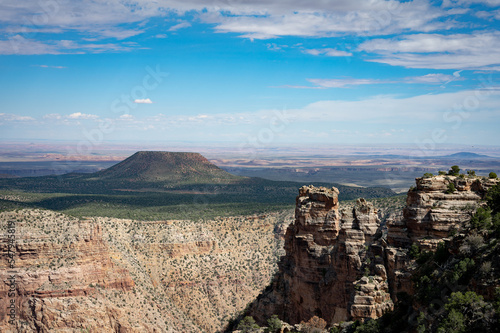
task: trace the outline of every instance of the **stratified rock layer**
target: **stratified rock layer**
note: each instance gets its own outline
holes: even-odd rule
[[[416,187],[408,191],[407,204],[403,211],[403,216],[387,222],[388,231],[387,240],[388,245],[385,250],[388,275],[392,295],[394,300],[399,292],[413,293],[412,283],[411,279],[415,264],[408,254],[408,250],[412,244],[416,244],[422,250],[435,251],[439,243],[447,240],[454,233],[461,232],[477,209],[489,189],[498,183],[498,179],[487,179],[480,177],[459,177],[447,175],[442,175],[433,177],[416,179]]]
[[[474,177],[437,176],[416,179],[416,187],[408,192],[407,203],[402,214],[395,214],[387,221],[388,229],[381,225],[373,205],[360,198],[353,206],[339,208],[337,188],[302,187],[296,200],[295,223],[290,225],[286,233],[285,244],[286,255],[280,260],[279,271],[266,291],[251,305],[249,313],[262,323],[272,314],[276,314],[284,321],[293,324],[308,320],[314,316],[322,317],[330,325],[341,321],[376,318],[391,310],[399,292],[413,293],[412,278],[415,262],[408,254],[409,248],[415,243],[422,250],[433,250],[453,232],[460,232],[480,204],[489,188],[497,184],[497,180]]]
[[[5,309],[12,298],[16,303],[16,316],[15,325],[9,325],[2,310],[0,317],[0,332],[49,332],[73,328],[85,328],[110,332],[133,331],[131,326],[124,313],[115,305],[100,297],[101,290],[114,290],[115,292],[126,293],[132,290],[135,284],[128,271],[111,261],[111,253],[103,239],[100,225],[75,219],[63,219],[62,215],[46,211],[3,212],[0,219],[11,221],[15,226],[16,238],[14,269],[10,269],[7,262],[7,243],[0,242],[0,281],[5,282],[0,284],[0,308]],[[15,276],[15,298],[8,296],[9,290],[8,277]],[[40,221],[51,221],[37,228],[30,225]],[[89,297],[100,300],[90,307]],[[54,235],[50,231],[53,228],[59,229]],[[100,317],[102,321],[93,321]]]
[[[339,209],[337,188],[317,188],[310,186],[300,188],[296,203],[295,223],[288,228],[285,241],[286,254],[280,263],[279,272],[276,276],[271,287],[252,305],[250,311],[257,319],[262,320],[272,314],[278,314],[284,321],[294,324],[308,320],[315,315],[331,323],[352,319],[377,318],[394,307],[389,295],[385,269],[382,257],[383,251],[379,241],[382,234],[376,209],[363,199],[359,199],[353,207]]]
[[[159,221],[140,221],[100,217],[79,219],[47,210],[25,209],[17,211],[0,212],[0,332],[12,333],[37,332],[197,332],[220,332],[232,316],[246,307],[269,282],[277,268],[277,259],[283,252],[284,236],[279,230],[285,230],[293,218],[293,211],[260,215],[227,217],[204,221],[173,220]],[[8,224],[13,226],[16,246],[13,250],[16,262],[12,271],[15,279],[14,297],[8,296],[10,272],[8,261]],[[15,323],[10,325],[6,310],[11,298],[15,301]]]
[[[388,224],[389,228],[388,243],[398,247],[405,247],[409,244],[414,243],[425,249],[435,249],[438,243],[444,238],[448,237],[451,230],[458,230],[468,221],[489,188],[495,185],[497,181],[493,179],[469,178],[463,178],[452,176],[438,176],[427,178],[416,178],[416,187],[408,192],[407,205],[403,212],[403,220]],[[450,191],[449,185],[456,190]]]

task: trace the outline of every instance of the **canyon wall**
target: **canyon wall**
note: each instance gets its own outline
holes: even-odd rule
[[[316,316],[324,319],[330,325],[341,321],[377,318],[392,310],[399,292],[412,293],[412,275],[415,263],[408,253],[413,243],[422,251],[435,251],[439,243],[447,240],[450,234],[459,232],[465,227],[484,197],[488,189],[497,184],[498,180],[475,177],[436,176],[416,179],[416,187],[408,191],[407,202],[402,214],[394,214],[387,222],[387,226],[381,224],[374,206],[363,199],[358,199],[356,203],[339,207],[338,190],[312,186],[302,187],[296,200],[295,223],[291,224],[286,232],[285,245],[286,254],[279,263],[279,271],[275,276],[271,285],[251,304],[247,313],[253,316],[262,324],[274,313],[287,323],[296,324]]]
[[[440,175],[432,177],[416,179],[416,186],[409,190],[407,196],[407,203],[402,215],[387,222],[387,245],[385,250],[388,275],[392,298],[396,300],[398,292],[413,293],[411,277],[415,266],[414,262],[408,253],[408,249],[415,243],[421,251],[435,251],[439,243],[450,240],[452,235],[459,233],[465,228],[484,198],[489,189],[500,182],[496,179],[488,179],[480,177],[462,177],[447,175]]]
[[[230,318],[252,301],[268,283],[276,270],[278,257],[283,253],[283,234],[292,218],[291,212],[275,213],[256,216],[219,218],[205,221],[170,220],[166,221],[141,221],[100,217],[79,219],[47,210],[26,209],[0,213],[0,332],[220,332]],[[9,223],[15,226],[15,301],[16,317],[14,325],[9,324],[6,310],[11,298],[8,296],[10,271],[8,262],[7,227]]]
[[[359,199],[354,205],[339,209],[337,188],[317,188],[310,186],[300,188],[296,202],[295,223],[288,228],[285,241],[286,254],[279,263],[279,271],[272,284],[251,306],[249,312],[260,321],[274,313],[287,322],[293,324],[308,320],[314,316],[322,317],[330,324],[351,319],[376,318],[394,307],[388,289],[381,242],[382,232],[376,209],[363,199]]]

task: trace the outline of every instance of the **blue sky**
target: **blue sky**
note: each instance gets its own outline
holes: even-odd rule
[[[4,0],[0,5],[0,140],[90,140],[94,143],[141,141],[212,143],[258,146],[275,146],[299,143],[332,144],[363,143],[407,143],[430,147],[443,144],[498,144],[500,136],[500,0],[392,1],[373,0],[303,1],[294,0],[270,2],[257,0],[169,1],[134,1]]]

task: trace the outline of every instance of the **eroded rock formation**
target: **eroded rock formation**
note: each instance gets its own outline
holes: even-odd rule
[[[102,306],[107,309],[106,319],[100,323],[88,324],[88,318],[102,317],[102,308],[98,305],[87,308],[83,305],[88,297],[97,298],[101,289],[127,293],[134,288],[135,284],[128,271],[112,262],[110,252],[102,237],[101,227],[97,224],[76,220],[63,220],[60,214],[49,212],[26,212],[3,212],[1,219],[16,223],[16,244],[15,269],[7,269],[7,246],[5,242],[0,243],[0,281],[5,282],[0,284],[0,308],[6,309],[11,297],[8,297],[10,272],[14,271],[15,280],[16,325],[9,325],[3,311],[0,311],[0,331],[5,332],[46,332],[71,327],[75,328],[80,327],[86,322],[89,328],[119,332],[117,327],[132,328],[116,306],[103,300]],[[30,224],[35,222],[39,218],[51,219],[51,223],[30,229]],[[57,236],[52,235],[48,229],[58,228]],[[67,314],[64,318],[59,317],[61,313]],[[67,316],[71,312],[76,316]]]
[[[406,292],[410,295],[413,291],[411,278],[415,264],[408,254],[408,250],[412,244],[416,244],[422,250],[436,250],[439,243],[448,240],[451,234],[459,232],[464,228],[484,198],[488,190],[499,182],[497,179],[487,179],[480,177],[459,177],[447,175],[441,175],[432,177],[416,179],[416,187],[409,190],[407,197],[407,204],[401,217],[393,219],[387,223],[388,230],[387,241],[388,245],[385,250],[388,275],[392,296],[395,300],[399,292]]]
[[[269,282],[277,267],[276,259],[283,253],[283,235],[276,231],[285,230],[293,218],[292,211],[244,217],[240,216],[203,221],[172,220],[162,221],[139,221],[103,217],[79,219],[47,210],[25,209],[0,213],[0,332],[16,333],[29,332],[219,332],[232,316],[252,301]],[[9,325],[5,310],[8,304],[9,276],[7,248],[7,226],[10,222],[15,226],[15,303],[16,319]]]
[[[279,272],[276,276],[271,287],[251,306],[250,313],[258,319],[268,318],[270,314],[278,314],[284,321],[295,324],[315,316],[320,317],[331,323],[352,319],[375,318],[392,309],[394,305],[389,295],[385,268],[383,264],[383,251],[380,242],[382,232],[376,209],[363,199],[359,199],[352,207],[339,208],[338,189],[308,186],[300,188],[296,203],[295,223],[288,228],[285,241],[286,254],[282,259],[279,266]]]
[[[387,221],[388,229],[382,225],[372,204],[360,198],[355,204],[340,208],[338,201],[338,190],[334,188],[302,187],[296,200],[295,223],[290,225],[286,233],[285,244],[286,253],[279,264],[279,271],[268,288],[250,307],[249,313],[262,323],[274,313],[283,320],[293,325],[317,315],[331,324],[342,321],[382,317],[384,312],[391,310],[399,292],[412,293],[412,275],[415,264],[408,252],[413,243],[421,250],[433,250],[453,232],[460,232],[480,204],[488,189],[497,184],[497,180],[472,177],[437,176],[416,179],[416,187],[408,192],[407,203],[402,214],[396,214]]]

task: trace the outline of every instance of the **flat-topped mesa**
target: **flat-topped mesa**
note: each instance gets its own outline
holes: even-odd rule
[[[454,230],[460,231],[480,204],[489,188],[498,183],[497,179],[487,179],[480,177],[459,177],[447,175],[442,175],[426,178],[417,178],[415,188],[408,191],[407,204],[403,212],[403,220],[388,223],[388,244],[398,247],[407,247],[413,243],[417,243],[422,249],[433,250],[437,248],[437,244],[447,237]]]
[[[389,295],[383,257],[384,253],[380,244],[381,229],[376,209],[363,199],[359,199],[355,204],[339,209],[338,196],[339,191],[335,188],[305,186],[300,188],[296,203],[295,223],[291,224],[287,230],[285,242],[286,253],[279,264],[279,271],[275,277],[271,286],[251,307],[249,312],[259,321],[264,323],[270,313],[278,314],[281,319],[293,324],[308,320],[314,316],[321,317],[330,324],[352,319],[376,318],[394,307]]]

